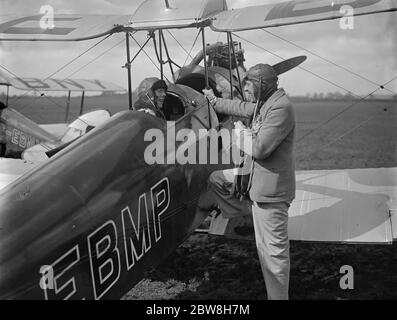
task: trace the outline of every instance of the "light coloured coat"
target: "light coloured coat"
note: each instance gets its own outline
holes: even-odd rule
[[[295,118],[294,111],[291,103],[283,89],[278,89],[262,106],[252,124],[252,131],[253,137],[252,148],[254,163],[250,193],[251,200],[259,203],[278,202],[291,202],[295,197],[295,161],[294,150]],[[247,118],[252,118],[256,104],[251,102],[245,102],[238,100],[220,99],[218,98],[214,106],[215,112]]]

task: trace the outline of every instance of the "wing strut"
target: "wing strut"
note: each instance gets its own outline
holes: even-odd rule
[[[209,88],[208,73],[207,56],[206,48],[205,33],[205,29],[203,28],[201,28],[202,37],[203,53],[203,59],[205,75],[205,88],[207,89]]]
[[[70,110],[70,104],[71,100],[70,102],[71,96],[71,90],[68,90],[68,96],[66,106],[65,122],[66,123],[68,123],[69,116]]]
[[[160,72],[161,80],[165,79],[164,78],[164,69],[163,65],[164,63],[162,57],[163,52],[162,45],[162,31],[163,30],[159,29],[159,54]]]
[[[231,44],[230,40],[229,33],[227,33],[228,55],[229,68],[230,92],[230,99],[233,99],[233,93],[234,89],[233,84],[233,78],[232,71],[233,67],[232,62],[231,48]],[[233,117],[232,115],[232,120],[234,124],[234,122]]]
[[[130,50],[129,38],[130,34],[129,32],[126,32],[126,48],[127,62],[125,66],[127,70],[128,82],[128,91],[129,105],[129,109],[132,110],[134,109],[132,103],[132,89],[131,70]]]
[[[241,95],[244,102],[245,100],[245,96],[244,92],[241,78],[240,73],[238,66],[238,63],[235,51],[234,44],[231,32],[227,32],[228,38],[228,43],[229,41],[231,45],[234,62],[236,66],[236,68],[238,79]]]
[[[8,108],[9,94],[9,85],[7,85],[6,101],[6,105]]]
[[[174,84],[175,82],[175,76],[172,64],[176,62],[173,62],[169,54],[168,48],[163,31],[161,31],[161,36],[164,44],[164,48],[167,56],[167,61],[169,65],[170,70],[173,80]]]
[[[83,115],[84,103],[85,96],[85,92],[83,89],[81,99],[80,111],[79,114],[80,116]]]
[[[205,89],[209,89],[208,69],[207,60],[206,42],[205,39],[205,30],[202,26],[201,30],[202,36],[203,53],[203,57],[205,76]],[[209,127],[212,128],[212,123],[210,113],[210,103],[208,99],[209,98],[207,98],[209,121]]]

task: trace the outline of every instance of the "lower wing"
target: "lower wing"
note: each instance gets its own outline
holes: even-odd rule
[[[296,175],[297,179],[297,188],[296,197],[289,210],[289,218],[288,223],[290,240],[337,243],[392,243],[397,237],[397,168],[377,168],[373,169],[324,170],[312,171],[298,171]],[[233,230],[237,226],[252,225],[252,220],[250,221],[245,217],[226,219],[220,215],[212,219],[209,234],[222,235],[233,238],[242,238]],[[246,239],[253,239],[253,229]]]

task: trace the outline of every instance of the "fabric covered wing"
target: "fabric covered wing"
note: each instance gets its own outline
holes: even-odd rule
[[[10,184],[29,171],[33,169],[37,165],[18,159],[10,159],[0,158],[0,191]]]
[[[8,78],[8,84],[18,89],[25,90],[38,90],[43,92],[46,91],[93,91],[97,92],[116,91],[125,91],[125,89],[115,84],[108,81],[104,81],[95,79],[56,79],[50,78],[46,79],[34,78]]]
[[[146,0],[141,4],[132,17],[132,22],[130,26],[135,30],[167,29],[176,28],[183,28],[196,27],[206,23],[208,18],[217,13],[227,10],[227,5],[225,0],[170,0],[166,1],[162,0]]]
[[[397,0],[309,0],[307,1],[290,1],[273,4],[249,7],[221,12],[215,16],[212,22],[211,28],[216,31],[238,31],[272,27],[333,19],[354,15],[355,16],[384,12],[397,11]]]
[[[397,239],[397,168],[375,168],[373,169],[361,169],[300,171],[296,171],[297,184],[296,197],[289,210],[288,231],[290,240],[315,242],[338,243],[378,243],[389,244]],[[227,237],[237,239],[242,237],[234,232],[234,227],[253,225],[245,219],[250,216],[239,217],[227,220],[220,215],[212,219],[208,233],[216,235],[223,235]],[[253,240],[253,233],[244,238]]]
[[[351,243],[391,243],[396,237],[396,227],[392,222],[391,212],[395,211],[397,198],[397,168],[376,168],[370,169],[326,170],[297,172],[297,193],[289,211],[289,237],[294,240]]]
[[[63,135],[64,135],[68,128],[68,124],[66,123],[57,123],[55,124],[43,124],[39,125],[40,127],[53,135],[60,140]]]
[[[123,15],[82,15],[63,14],[54,16],[53,23],[43,23],[44,15],[37,15],[21,17],[4,15],[0,16],[0,40],[11,40],[15,41],[19,40],[36,41],[75,41],[92,39],[116,32],[121,31],[123,25],[128,23],[131,16]]]

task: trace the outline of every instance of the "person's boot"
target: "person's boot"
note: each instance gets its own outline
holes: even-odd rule
[[[196,232],[208,232],[209,229],[211,224],[212,219],[217,217],[221,212],[219,208],[220,207],[215,207],[209,214],[196,230]]]

